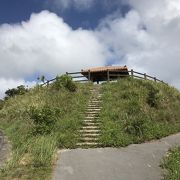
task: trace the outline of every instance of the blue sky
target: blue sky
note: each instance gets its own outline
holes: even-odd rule
[[[55,13],[59,16],[63,18],[65,22],[69,24],[73,29],[76,29],[80,27],[83,28],[88,29],[92,29],[96,28],[100,20],[107,16],[109,14],[111,14],[117,11],[120,11],[123,17],[129,10],[130,9],[130,5],[119,2],[121,3],[112,3],[111,1],[107,2],[110,3],[106,6],[103,5],[103,0],[100,0],[95,3],[95,5],[89,9],[83,9],[81,10],[74,7],[73,6],[69,8],[65,9],[61,8],[62,7],[57,7],[50,3],[45,0],[1,0],[0,3],[0,24],[7,23],[20,23],[21,21],[25,21],[29,19],[32,13],[37,13],[42,11],[43,10],[47,10]]]
[[[4,91],[21,84],[34,84],[38,75],[44,75],[48,78],[67,72],[80,70],[89,67],[111,65],[126,65],[131,69],[144,73],[144,72],[163,80],[180,89],[180,60],[180,38],[179,34],[180,30],[180,0],[153,0],[149,1],[141,0],[53,0],[0,0],[0,60],[1,64],[0,69],[0,98],[3,97]]]

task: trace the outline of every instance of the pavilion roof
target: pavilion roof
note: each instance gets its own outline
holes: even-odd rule
[[[106,66],[102,67],[96,67],[83,70],[80,71],[83,73],[87,73],[88,71],[93,72],[105,72],[109,70],[110,71],[128,71],[128,70],[127,66]]]

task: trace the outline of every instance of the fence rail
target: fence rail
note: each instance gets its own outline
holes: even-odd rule
[[[121,71],[121,73],[124,72],[129,74],[115,74],[116,72],[120,72],[118,71],[114,71],[114,70],[112,71],[108,70],[107,73],[107,80],[105,81],[112,81],[116,79],[117,80],[118,78],[122,78],[129,77],[141,79],[147,80],[151,80],[153,81],[162,83],[166,84],[168,84],[163,81],[157,78],[146,74],[147,73],[142,73],[135,71],[132,69],[129,71]],[[82,72],[66,72],[66,74],[71,76],[74,82],[84,82],[91,81],[91,73],[93,72],[88,71],[88,73],[87,77],[84,76],[80,73]],[[52,82],[56,80],[56,78],[50,80],[48,80],[44,83],[40,85],[44,86],[42,85],[48,85]]]

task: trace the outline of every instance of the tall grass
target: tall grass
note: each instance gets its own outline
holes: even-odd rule
[[[0,111],[0,128],[4,130],[5,133],[8,137],[12,144],[12,156],[10,160],[2,169],[0,175],[0,179],[51,179],[52,164],[53,165],[57,148],[73,148],[75,147],[79,137],[78,130],[81,126],[84,115],[86,105],[88,101],[92,84],[77,84],[77,88],[76,91],[72,92],[67,89],[62,87],[58,90],[52,85],[45,87],[38,86],[32,89],[24,95],[20,95],[10,98],[3,103],[3,107]]]
[[[180,147],[178,147],[170,151],[168,155],[164,160],[162,166],[166,170],[164,174],[165,178],[165,180],[179,180],[180,178]]]
[[[103,106],[100,116],[102,123],[101,127],[102,133],[100,140],[103,146],[124,146],[133,143],[138,143],[153,139],[157,139],[170,134],[180,131],[180,95],[179,91],[173,88],[168,86],[161,83],[157,83],[149,81],[134,79],[128,78],[130,79],[123,79],[113,83],[107,83],[103,84],[102,90],[103,96],[102,95],[103,102],[102,106]]]

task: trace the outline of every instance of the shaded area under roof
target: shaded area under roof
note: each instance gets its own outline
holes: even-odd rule
[[[81,74],[87,78],[88,79],[89,79],[94,82],[105,81],[106,81],[110,78],[111,79],[117,79],[118,76],[122,75],[129,75],[127,66],[106,66],[102,67],[96,67],[83,70],[81,70]],[[110,76],[111,74],[112,73],[117,76],[111,77]]]

